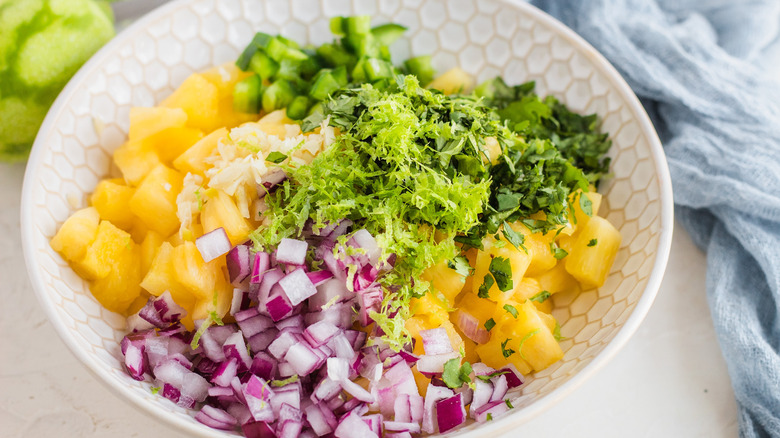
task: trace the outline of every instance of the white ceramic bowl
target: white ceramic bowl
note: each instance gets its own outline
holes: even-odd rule
[[[104,384],[136,406],[194,436],[226,436],[194,421],[191,413],[150,392],[150,383],[133,381],[123,370],[118,344],[124,334],[124,318],[103,309],[91,296],[86,285],[50,247],[48,242],[65,219],[76,209],[84,207],[98,180],[114,172],[110,154],[126,139],[130,106],[150,106],[161,100],[192,72],[235,59],[256,31],[281,34],[303,42],[321,43],[331,39],[327,18],[336,15],[373,14],[374,23],[393,21],[410,27],[405,38],[392,48],[397,61],[412,55],[431,54],[439,72],[458,65],[481,81],[501,74],[510,85],[535,79],[539,95],[553,94],[576,112],[600,114],[602,130],[611,133],[614,177],[601,186],[605,201],[600,212],[620,229],[624,240],[605,286],[583,292],[578,296],[556,296],[554,314],[562,324],[564,359],[532,377],[511,413],[486,424],[460,428],[454,435],[485,436],[506,432],[562,399],[614,356],[642,322],[659,288],[670,248],[673,216],[671,184],[661,144],[639,101],[613,67],[587,43],[563,25],[535,8],[518,1],[468,0],[335,0],[321,2],[317,0],[181,0],[161,7],[125,30],[93,57],[68,84],[51,109],[37,137],[26,171],[22,202],[22,235],[25,259],[34,289],[51,322],[70,349]]]

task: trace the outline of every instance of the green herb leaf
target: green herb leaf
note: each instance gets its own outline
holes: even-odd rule
[[[473,269],[470,265],[467,258],[463,256],[457,256],[451,260],[447,262],[449,268],[455,270],[459,274],[465,277],[471,275]]]
[[[494,328],[496,324],[493,318],[489,318],[485,323],[484,326],[488,332]]]
[[[155,395],[157,395],[162,388],[160,387],[151,387],[150,389],[152,394]]]
[[[289,157],[285,154],[277,151],[274,151],[269,153],[265,159],[265,161],[272,162],[270,163],[278,164],[282,162],[288,158]]]
[[[502,231],[504,238],[517,249],[519,250],[521,249],[527,253],[528,251],[524,244],[525,239],[525,235],[517,232],[512,229],[506,221],[504,221]]]
[[[509,373],[509,371],[495,371],[495,372],[485,375],[477,375],[476,377],[483,381],[490,381],[493,377]]]
[[[493,419],[492,413],[488,413],[486,417],[487,421],[492,421]]]
[[[505,310],[511,314],[516,320],[518,316],[518,312],[517,309],[513,306],[509,304],[505,304],[503,307],[504,309]]]
[[[483,298],[489,298],[489,292],[495,282],[493,276],[489,273],[484,276],[482,285],[478,288],[478,297]]]
[[[464,362],[461,366],[459,358],[453,358],[445,363],[442,378],[443,382],[450,388],[453,389],[460,388],[465,383],[471,383],[470,375],[472,368],[469,362]]]
[[[597,245],[598,241],[599,240],[594,238],[589,241],[587,245],[589,247],[593,247]]]
[[[557,260],[561,260],[562,259],[568,255],[568,252],[563,249],[559,247],[553,242],[550,243],[550,248],[553,255]]]
[[[505,402],[507,406],[509,409],[513,409],[514,407],[509,399],[505,399]]]
[[[511,265],[508,259],[503,257],[496,257],[492,259],[488,270],[493,276],[499,289],[503,292],[513,289],[512,272]]]
[[[551,295],[549,291],[544,290],[540,292],[528,299],[531,301],[533,301],[541,303],[548,299]]]
[[[589,197],[584,193],[582,193],[579,198],[579,203],[582,210],[587,216],[591,216],[593,215],[592,206],[592,201],[590,201]]]
[[[506,346],[511,339],[512,338],[508,338],[501,344],[502,352],[503,356],[506,358],[510,357],[511,355],[515,353],[515,350],[511,349],[507,349]]]
[[[524,336],[524,337],[521,341],[518,348],[521,356],[525,361],[527,359],[522,351],[522,349],[524,344],[528,339],[537,334],[540,332],[540,328],[530,332]]]

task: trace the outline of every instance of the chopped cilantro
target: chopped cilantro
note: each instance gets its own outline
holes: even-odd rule
[[[511,339],[512,338],[508,338],[503,342],[501,343],[502,353],[505,358],[507,358],[511,356],[511,355],[515,353],[515,350],[511,349],[507,349],[506,346]]]
[[[493,318],[489,318],[485,323],[484,326],[488,332],[494,327],[495,327],[496,324]]]
[[[493,419],[492,413],[488,413],[486,417],[487,421],[492,421]]]
[[[447,264],[449,268],[455,270],[456,272],[464,277],[462,281],[465,281],[465,277],[471,275],[473,268],[471,267],[467,258],[463,256],[457,256],[451,260],[448,260]]]
[[[489,381],[494,377],[509,373],[509,371],[496,371],[494,372],[489,374],[483,375],[477,375],[476,377],[483,381]]]
[[[274,152],[269,153],[265,159],[267,161],[276,164],[278,164],[282,162],[289,157],[285,154],[277,151],[272,151]]]
[[[157,395],[162,388],[160,387],[151,387],[150,389],[152,394],[155,395]]]
[[[551,295],[551,293],[545,290],[542,291],[529,298],[530,301],[533,301],[541,303],[548,299]]]
[[[471,381],[469,376],[472,371],[472,368],[469,362],[464,362],[461,366],[459,358],[453,358],[445,363],[442,378],[443,381],[449,388],[453,389],[460,388],[465,383],[470,383]]]
[[[594,238],[589,241],[587,245],[589,247],[593,247],[597,245],[598,241],[599,240]]]
[[[507,406],[509,409],[513,409],[514,407],[509,399],[505,399],[505,402]]]
[[[502,232],[505,239],[510,243],[518,250],[522,249],[525,253],[529,253],[527,249],[524,245],[525,239],[525,235],[517,232],[512,229],[506,221],[503,224]]]
[[[550,243],[550,248],[553,255],[557,260],[561,260],[562,259],[568,255],[568,252],[563,249],[559,247],[553,242]]]
[[[223,321],[219,316],[216,311],[218,298],[218,291],[215,290],[213,297],[213,310],[208,312],[208,316],[201,324],[192,339],[190,346],[193,350],[197,349],[199,345],[199,340],[209,327],[215,324],[220,326],[224,325]]]
[[[510,313],[516,320],[518,316],[518,312],[517,309],[513,306],[509,304],[506,304],[503,306],[504,310],[505,310],[509,313]]]
[[[522,358],[526,361],[526,358],[522,350],[524,344],[528,339],[537,334],[540,332],[540,328],[530,332],[524,336],[519,345],[518,349]]]
[[[556,319],[556,324],[553,331],[553,335],[556,340],[556,341],[560,342],[561,340],[565,340],[566,338],[562,336],[560,332],[561,328],[557,320]]]
[[[584,193],[582,193],[579,197],[579,203],[582,210],[587,216],[591,216],[593,215],[592,206],[592,201],[590,201],[589,197]]]
[[[499,289],[503,292],[513,289],[512,272],[511,264],[508,259],[503,257],[496,257],[492,259],[488,270],[493,277]]]
[[[478,297],[483,298],[489,298],[489,292],[495,282],[493,276],[489,273],[484,276],[483,280],[483,284],[479,287],[478,292]]]

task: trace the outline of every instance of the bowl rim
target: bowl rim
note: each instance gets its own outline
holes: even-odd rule
[[[503,416],[478,428],[479,434],[497,434],[528,421],[556,404],[604,367],[627,343],[645,318],[658,292],[667,264],[671,247],[674,219],[672,184],[666,159],[661,142],[644,108],[631,88],[613,65],[589,43],[567,26],[538,8],[521,0],[496,0],[500,3],[516,8],[524,14],[554,30],[576,48],[611,82],[636,118],[641,131],[648,141],[659,183],[659,197],[661,208],[658,248],[646,287],[631,314],[609,343],[592,361],[560,386],[528,406],[512,414]],[[65,105],[83,84],[84,79],[100,67],[108,56],[118,47],[154,21],[195,0],[175,0],[151,11],[119,33],[84,64],[63,89],[49,110],[36,137],[25,171],[21,203],[21,232],[23,253],[28,275],[37,299],[60,338],[92,375],[120,399],[128,400],[137,408],[154,416],[167,426],[193,435],[222,437],[233,435],[229,432],[208,429],[177,416],[172,416],[150,404],[128,386],[118,385],[117,381],[105,377],[100,365],[79,346],[59,316],[55,306],[46,296],[39,265],[34,256],[35,228],[31,226],[35,204],[31,202],[36,170],[43,161],[44,148],[42,143]],[[478,431],[455,431],[450,435],[465,436]]]

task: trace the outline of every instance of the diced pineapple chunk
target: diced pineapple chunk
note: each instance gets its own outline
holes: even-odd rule
[[[206,163],[205,159],[214,153],[217,149],[219,140],[227,136],[228,132],[226,128],[219,128],[197,142],[189,148],[173,161],[174,168],[184,173],[191,173],[203,176],[206,170],[210,166]]]
[[[568,273],[565,267],[566,262],[570,255],[560,261],[551,269],[535,278],[539,283],[542,290],[545,290],[552,294],[574,290],[576,290],[579,286],[577,280]]]
[[[149,172],[157,166],[161,164],[161,160],[150,143],[146,142],[141,139],[127,142],[115,151],[113,157],[115,163],[122,173],[125,180],[130,185],[135,186],[139,184]]]
[[[269,135],[275,135],[281,138],[287,137],[287,131],[284,125],[295,124],[296,122],[288,118],[285,110],[276,110],[264,116],[257,121],[259,129]]]
[[[428,293],[418,298],[412,298],[410,302],[410,313],[414,315],[423,316],[428,323],[426,328],[435,328],[439,326],[445,321],[449,321],[449,316],[448,312],[449,306],[433,293]]]
[[[140,286],[154,296],[161,296],[166,290],[170,292],[172,297],[176,303],[184,308],[190,313],[195,302],[195,297],[185,288],[178,282],[173,263],[174,253],[174,249],[168,242],[163,242],[160,246],[154,259],[148,271],[141,282]]]
[[[233,200],[228,195],[221,191],[216,191],[203,206],[200,217],[203,228],[203,233],[207,233],[221,227],[224,228],[230,240],[233,245],[241,244],[247,240],[249,234],[252,230],[248,223],[243,217]]]
[[[180,225],[177,215],[177,209],[176,198],[182,188],[183,176],[179,173],[163,165],[159,165],[147,175],[130,200],[129,205],[131,211],[150,229],[155,231],[164,236],[168,236],[177,231]]]
[[[467,93],[474,87],[474,79],[468,73],[457,67],[455,67],[447,71],[434,79],[427,87],[430,89],[438,89],[447,95],[456,94]]]
[[[527,269],[531,262],[532,256],[522,249],[518,249],[506,241],[502,241],[504,246],[499,246],[496,241],[492,236],[488,236],[483,241],[483,250],[478,252],[475,263],[474,278],[472,282],[472,292],[476,294],[483,283],[485,275],[489,273],[489,268],[491,263],[494,258],[499,257],[508,258],[511,267],[512,287],[513,289],[522,279]],[[500,291],[497,284],[495,282],[489,290],[489,295],[491,300],[496,300]]]
[[[215,259],[208,263],[204,261],[199,251],[193,242],[187,241],[174,248],[173,259],[174,272],[175,272],[178,282],[190,291],[196,297],[196,301],[205,300],[212,300],[215,291],[217,276],[221,275],[220,264],[220,259]]]
[[[119,313],[125,313],[133,302],[138,298],[141,292],[139,284],[141,278],[140,273],[140,249],[126,232],[124,238],[129,244],[123,247],[108,260],[110,268],[108,275],[93,282],[90,289],[94,297],[108,310]]]
[[[492,301],[486,299],[480,298],[475,294],[471,293],[464,293],[458,302],[458,309],[464,309],[473,316],[478,319],[480,327],[483,327],[486,321],[492,317],[495,305]]]
[[[580,230],[571,252],[565,259],[565,269],[585,286],[598,287],[603,284],[612,266],[621,242],[621,236],[618,230],[605,219],[595,215],[587,223],[584,228]]]
[[[128,136],[130,141],[137,141],[169,128],[184,127],[187,122],[187,115],[184,110],[177,108],[153,107],[149,108],[139,107],[134,107],[130,109],[130,127]]]
[[[166,129],[144,139],[144,142],[149,144],[156,152],[160,159],[163,163],[170,166],[174,160],[204,137],[204,134],[202,130],[186,127],[172,128]]]
[[[430,282],[432,287],[443,294],[448,301],[447,305],[451,308],[456,298],[463,288],[466,277],[462,275],[455,270],[450,268],[446,259],[427,269],[421,276],[422,279]]]
[[[90,207],[77,211],[65,221],[50,243],[51,247],[62,255],[66,260],[71,261],[80,260],[86,252],[88,247],[93,243],[97,235],[100,218],[98,211],[94,207]]]
[[[127,231],[131,229],[135,220],[134,215],[129,211],[127,207],[135,190],[125,185],[121,179],[117,180],[104,180],[100,181],[91,197],[91,203],[96,208],[99,213],[101,218],[109,221],[118,227]]]
[[[518,370],[522,374],[529,374],[532,370],[531,366],[516,352],[517,347],[508,345],[514,339],[512,339],[504,346],[501,344],[508,339],[504,336],[499,336],[492,334],[490,339],[487,343],[476,346],[475,351],[479,357],[480,361],[493,368],[497,369],[501,369],[508,363],[512,363]],[[515,352],[510,354],[509,349],[515,349]],[[505,356],[504,351],[508,354]],[[497,330],[495,327],[493,330]]]
[[[563,357],[563,353],[550,328],[548,328],[546,316],[542,317],[530,301],[526,301],[525,303],[516,307],[518,314],[517,319],[507,314],[497,327],[503,336],[492,336],[498,338],[510,339],[505,346],[512,349],[536,371],[542,370]],[[555,324],[553,319],[553,329]]]
[[[578,190],[571,194],[568,201],[572,204],[574,212],[574,218],[569,220],[580,230],[590,219],[592,217],[588,215],[582,210],[582,204],[584,199],[587,198],[591,203],[592,216],[596,216],[600,207],[602,199],[602,195],[591,188],[591,191],[585,192]]]
[[[84,278],[92,280],[102,278],[108,276],[116,262],[123,254],[136,246],[129,233],[122,230],[107,221],[104,220],[99,223],[96,236],[94,240],[87,248],[83,258],[74,262],[74,269]]]
[[[524,235],[524,245],[531,257],[531,261],[524,275],[533,276],[550,269],[557,261],[552,253],[550,245],[554,237],[554,232],[550,232],[544,233],[540,232],[532,233],[523,223],[519,221],[509,225],[513,230]]]
[[[218,107],[219,99],[217,87],[199,74],[192,74],[168,97],[159,106],[171,108],[180,108],[184,110],[188,116],[187,125],[191,127],[210,131],[219,126],[218,113]]]
[[[160,234],[154,231],[149,231],[143,240],[141,246],[141,272],[144,277],[149,270],[156,256],[158,251],[164,240]]]

